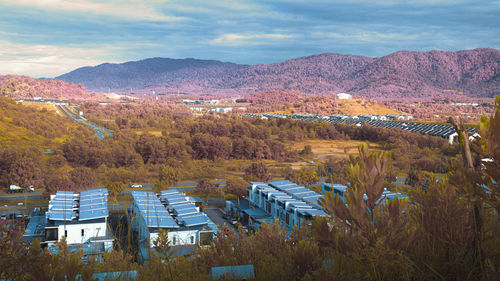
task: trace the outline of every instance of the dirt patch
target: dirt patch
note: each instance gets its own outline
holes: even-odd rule
[[[309,140],[305,141],[294,142],[289,144],[288,143],[289,149],[299,151],[303,150],[306,145],[310,145],[312,147],[312,151],[313,155],[309,157],[311,160],[296,162],[291,163],[293,169],[299,169],[302,167],[311,166],[315,166],[317,162],[324,161],[330,157],[333,157],[339,159],[347,159],[350,154],[358,154],[358,146],[363,143],[368,143],[370,150],[378,151],[382,149],[378,144],[370,142],[366,142],[353,140]]]

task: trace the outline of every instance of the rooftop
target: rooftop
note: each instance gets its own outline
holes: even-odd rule
[[[47,220],[52,221],[52,224],[56,224],[61,221],[66,223],[71,222],[88,222],[106,218],[109,216],[107,205],[107,200],[108,190],[103,188],[82,191],[80,194],[69,191],[57,191],[55,195],[51,195],[51,199],[49,202],[49,207],[46,216]]]

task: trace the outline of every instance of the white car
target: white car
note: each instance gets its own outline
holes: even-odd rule
[[[131,185],[131,188],[140,188],[143,186],[140,184],[135,184]]]

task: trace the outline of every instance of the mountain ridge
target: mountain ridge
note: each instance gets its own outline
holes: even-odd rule
[[[120,91],[142,91],[176,89],[194,93],[234,91],[245,94],[269,90],[297,90],[305,93],[318,94],[334,92],[344,92],[365,97],[425,97],[440,94],[447,90],[459,92],[472,97],[491,97],[500,93],[500,50],[488,48],[452,52],[435,50],[426,52],[419,52],[402,50],[382,57],[367,57],[356,55],[345,55],[337,53],[324,53],[301,57],[270,64],[245,65],[214,60],[157,58],[151,58],[117,64],[107,63],[92,67],[83,67],[57,77],[65,81],[84,84],[89,90],[100,91],[109,90]]]

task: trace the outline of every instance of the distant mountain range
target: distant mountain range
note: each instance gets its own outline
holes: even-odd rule
[[[500,94],[500,51],[493,49],[476,49],[453,52],[437,51],[423,52],[401,51],[385,56],[376,58],[328,53],[292,59],[280,63],[251,65],[243,65],[212,60],[153,58],[119,64],[106,63],[93,67],[83,67],[56,78],[66,81],[84,84],[90,91],[151,91],[164,92],[177,90],[195,93],[225,93],[236,92],[245,94],[268,90],[295,90],[306,93],[317,94],[324,94],[344,92],[365,97],[403,98],[408,97],[427,97],[436,95],[457,94],[473,97],[490,97]]]

